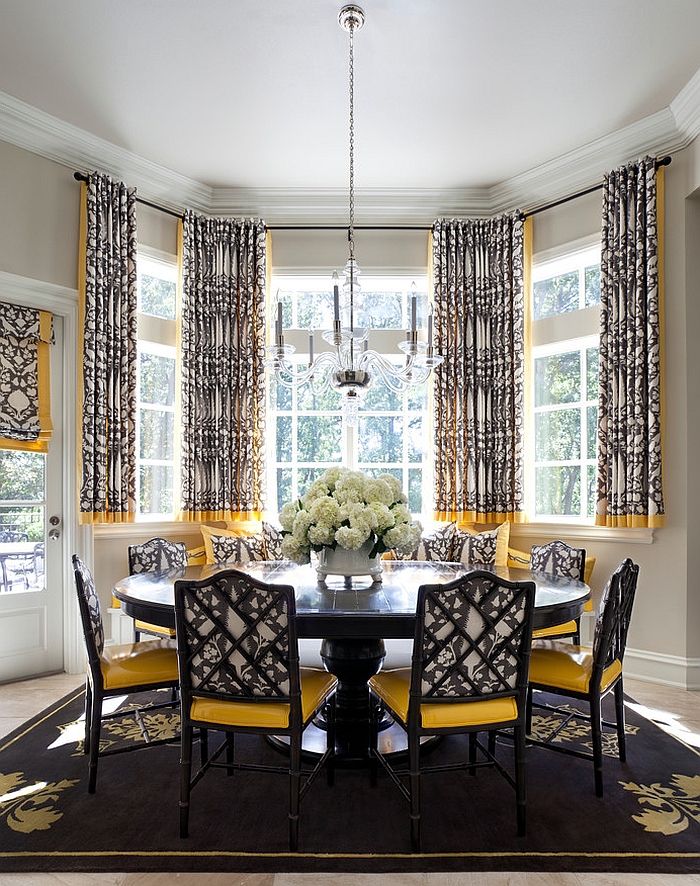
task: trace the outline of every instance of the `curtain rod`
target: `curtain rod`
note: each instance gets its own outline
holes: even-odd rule
[[[183,218],[183,214],[159,205],[153,203],[137,196],[135,201],[137,202],[167,214],[181,219]],[[85,182],[89,181],[87,175],[76,171],[74,174],[74,179],[78,181]]]
[[[521,212],[520,216],[521,220],[537,214],[602,189],[604,183],[600,183],[589,188],[529,211]],[[328,231],[337,230],[347,230],[347,225],[270,225],[265,228],[270,231],[283,230],[295,230],[299,231],[310,230]],[[368,225],[356,225],[354,230],[369,230],[426,231],[432,230],[432,226]],[[183,219],[183,214],[148,201],[137,196],[136,201],[149,207],[178,218]],[[669,155],[656,160],[656,169],[670,165],[673,159]],[[78,181],[87,182],[87,175],[76,171],[73,177]]]
[[[589,188],[560,199],[532,210],[523,212],[520,215],[521,220],[547,210],[602,189],[604,184],[602,182]],[[671,165],[672,160],[671,156],[666,156],[655,161],[655,167],[658,172],[659,167]]]

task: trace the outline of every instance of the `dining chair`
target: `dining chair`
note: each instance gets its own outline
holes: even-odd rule
[[[125,716],[123,709],[106,715],[101,712],[105,698],[162,689],[176,690],[178,685],[178,670],[176,649],[174,641],[156,639],[131,643],[106,646],[99,599],[91,573],[77,555],[73,555],[72,560],[87,661],[85,700],[85,728],[84,753],[89,756],[88,793],[95,793],[99,757],[134,750],[135,744],[120,745],[100,752],[100,737],[102,721]],[[145,740],[143,747],[151,747],[173,739],[152,740],[148,733],[142,713],[165,707],[173,707],[172,700],[149,703],[129,710],[135,717]]]
[[[543,545],[532,545],[529,565],[531,570],[543,572],[584,581],[586,558],[586,550],[582,548],[574,548],[559,540],[555,540]],[[534,630],[533,640],[548,639],[558,639],[570,637],[577,645],[580,641],[580,616],[564,623]]]
[[[602,759],[602,727],[607,726],[616,728],[619,760],[626,761],[623,674],[623,661],[628,631],[640,568],[627,557],[610,577],[602,596],[598,609],[593,644],[590,648],[556,640],[539,641],[533,645],[530,666],[530,686],[528,696],[528,730],[530,734],[533,703],[533,689],[587,702],[588,714],[566,709],[560,723],[542,740],[532,737],[532,743],[557,751],[593,761],[596,796],[603,796]],[[571,721],[577,719],[590,720],[592,753],[553,743]],[[602,719],[601,704],[603,697],[614,691],[616,722],[610,723]],[[548,710],[562,710],[546,704],[533,705]]]
[[[380,672],[369,680],[370,689],[408,735],[408,772],[401,769],[377,750],[377,704],[373,708],[369,753],[372,783],[376,782],[377,762],[382,766],[410,804],[411,850],[421,851],[421,778],[426,773],[465,768],[473,774],[477,767],[494,766],[516,790],[517,833],[526,833],[525,737],[528,667],[532,637],[535,585],[533,581],[511,582],[486,571],[474,571],[448,583],[422,585],[418,593],[412,667]],[[422,737],[455,733],[469,733],[467,757],[452,764],[431,767],[419,754]],[[514,775],[496,759],[495,748],[483,746],[476,733],[513,729]]]
[[[265,584],[236,569],[227,569],[200,580],[179,580],[175,582],[175,608],[181,695],[180,837],[188,837],[191,789],[210,768],[286,773],[289,780],[289,848],[295,852],[298,846],[299,811],[301,800],[325,764],[329,764],[328,779],[332,783],[335,742],[333,692],[338,680],[323,669],[299,668],[294,589],[289,585]],[[289,751],[287,767],[236,761],[232,745],[236,732],[289,738]],[[310,771],[301,769],[302,733],[322,706],[327,722],[327,747]],[[193,732],[196,728],[200,733],[200,766],[192,775]],[[208,745],[208,730],[226,733],[218,747],[210,754]]]
[[[8,553],[3,556],[3,581],[6,587],[6,590],[10,590],[13,583],[7,576],[9,566],[9,570],[13,576],[18,574],[21,569],[22,580],[26,588],[29,589],[29,583],[27,575],[27,568],[33,568],[33,562],[32,555],[27,553],[15,554]],[[0,543],[6,543],[15,544],[28,542],[29,537],[27,532],[12,530],[0,530]],[[17,573],[12,567],[14,564],[18,567]]]
[[[133,544],[128,547],[129,575],[151,572],[167,571],[174,569],[184,569],[187,565],[187,552],[185,543],[170,541],[161,537],[154,537],[141,544]],[[175,629],[166,627],[136,619],[134,623],[134,638],[138,641],[143,633],[171,639],[175,639]]]

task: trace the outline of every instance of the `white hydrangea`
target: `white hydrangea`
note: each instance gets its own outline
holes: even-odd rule
[[[414,549],[419,542],[422,529],[421,524],[413,520],[399,480],[387,472],[374,479],[362,473],[337,466],[327,470],[313,482],[299,501],[285,504],[280,513],[280,521],[283,532],[283,556],[300,563],[308,562],[310,551],[336,545],[351,550],[359,549],[369,538],[372,542],[374,555],[394,547],[404,553]]]

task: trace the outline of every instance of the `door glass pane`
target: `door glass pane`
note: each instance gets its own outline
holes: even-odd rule
[[[39,590],[44,588],[45,520],[45,457],[43,453],[7,450],[0,450],[0,593]]]

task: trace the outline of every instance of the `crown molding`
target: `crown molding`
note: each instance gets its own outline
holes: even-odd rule
[[[685,136],[685,146],[695,139],[700,133],[700,69],[696,73],[671,103],[670,107],[672,112],[679,132]]]
[[[518,209],[530,211],[599,183],[606,172],[647,153],[659,156],[685,148],[700,132],[700,69],[667,108],[490,188],[418,189],[361,189],[356,191],[357,225],[382,224],[429,225],[438,217],[481,216]],[[80,172],[97,168],[136,187],[141,197],[178,212],[186,208],[207,214],[262,217],[269,225],[318,224],[347,224],[347,191],[338,189],[211,188],[108,142],[6,94],[0,92],[0,139]]]

